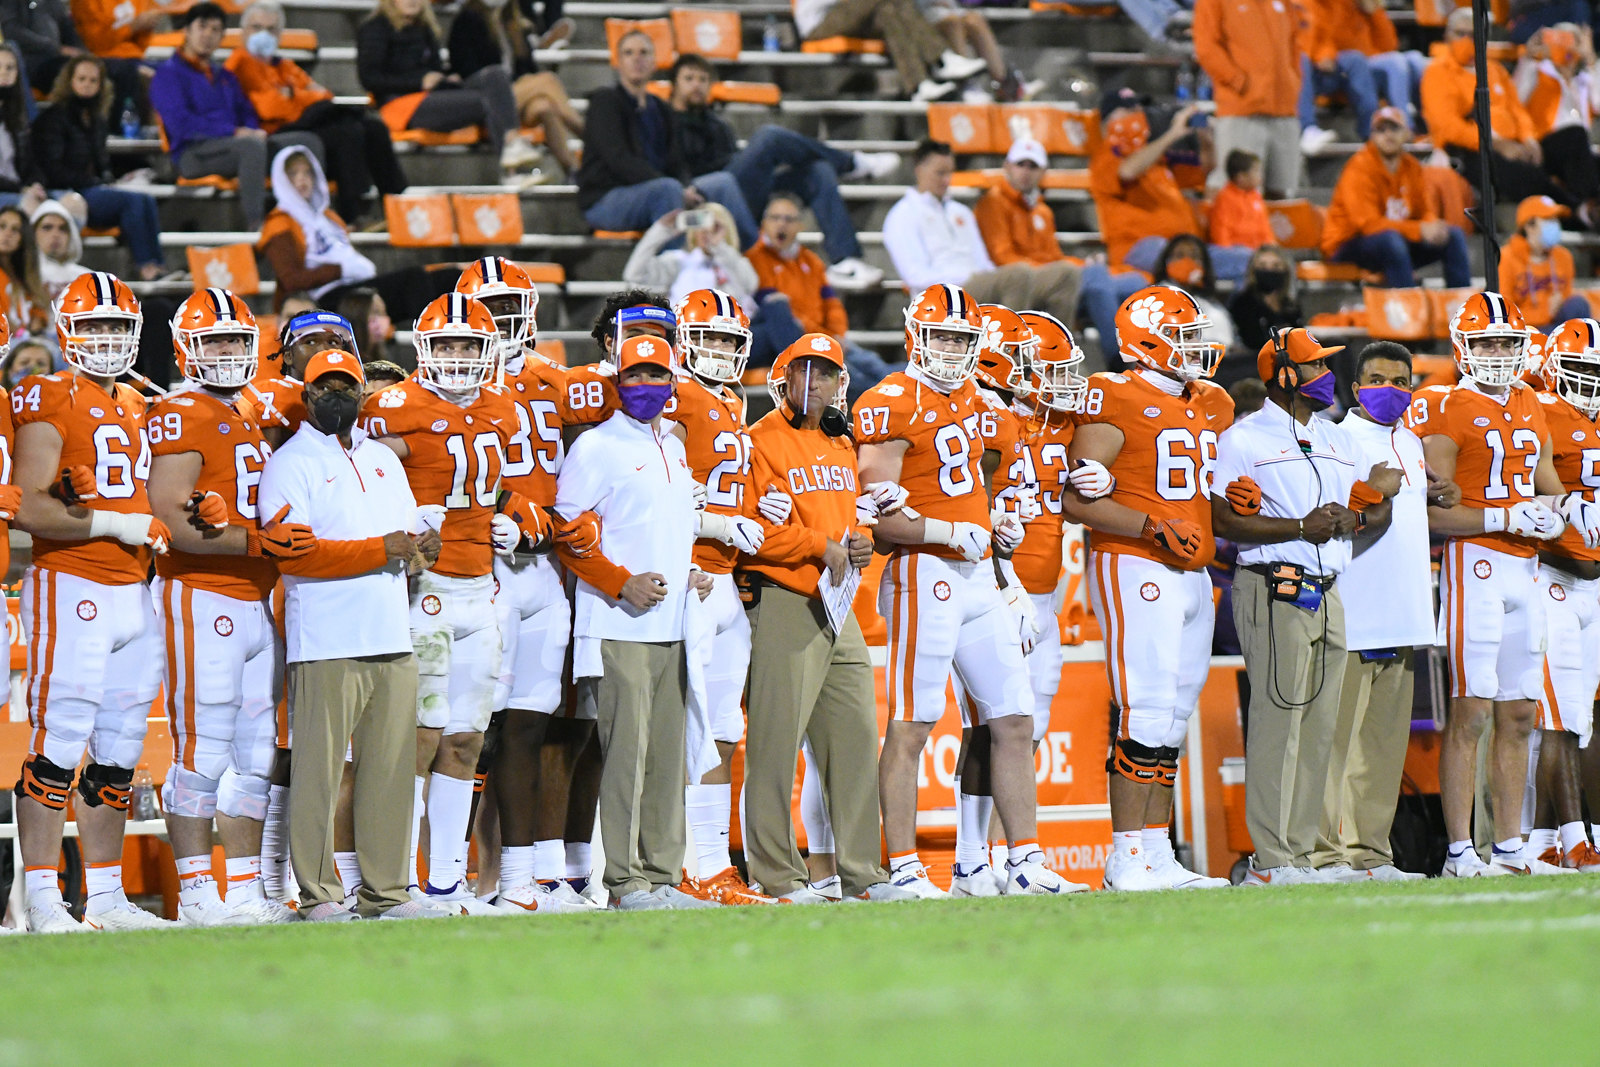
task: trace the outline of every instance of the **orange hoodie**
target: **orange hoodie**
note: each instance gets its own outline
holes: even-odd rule
[[[759,239],[744,255],[757,272],[759,290],[774,290],[788,297],[791,312],[806,333],[821,332],[842,340],[848,329],[847,316],[842,302],[826,279],[826,265],[814,251],[802,248],[794,259],[785,259]]]
[[[1275,242],[1261,192],[1254,190],[1246,190],[1229,180],[1219,191],[1211,208],[1209,241],[1217,245],[1249,248],[1253,250]]]
[[[1193,12],[1192,37],[1198,61],[1214,83],[1216,114],[1221,117],[1259,116],[1294,117],[1301,82],[1299,61],[1302,50],[1303,19],[1291,0],[1196,0]]]
[[[1122,159],[1103,137],[1091,157],[1090,172],[1090,190],[1094,200],[1098,222],[1111,265],[1121,264],[1130,248],[1143,237],[1152,235],[1167,238],[1183,234],[1199,234],[1193,212],[1179,187],[1172,170],[1163,160],[1158,160],[1133,181],[1125,183],[1118,174]]]
[[[1463,66],[1445,49],[1435,47],[1433,59],[1421,78],[1420,99],[1422,114],[1434,144],[1441,148],[1451,146],[1473,151],[1478,149],[1478,132],[1472,116],[1476,77],[1472,66]],[[1532,139],[1535,135],[1533,122],[1520,102],[1510,75],[1500,62],[1490,61],[1487,65],[1490,84],[1490,125],[1495,136],[1518,141]]]
[[[1309,50],[1313,63],[1334,60],[1339,52],[1351,50],[1370,56],[1398,50],[1399,45],[1396,31],[1387,13],[1381,6],[1370,12],[1364,11],[1355,0],[1307,0],[1306,11],[1312,25]]]
[[[1350,158],[1336,184],[1324,225],[1321,247],[1325,257],[1332,257],[1348,240],[1393,229],[1412,242],[1421,240],[1421,223],[1437,218],[1430,206],[1423,166],[1409,153],[1402,154],[1395,169],[1391,172],[1370,142]]]
[[[148,31],[134,35],[131,24],[137,17],[157,8],[153,0],[71,0],[70,13],[85,47],[94,54],[103,58],[142,59],[152,34]]]
[[[990,257],[998,267],[1020,262],[1038,266],[1066,258],[1055,236],[1055,216],[1040,196],[1031,206],[1025,203],[1020,193],[1007,181],[1002,180],[987,191],[974,206],[974,214]]]
[[[1574,261],[1570,250],[1560,245],[1551,248],[1543,261],[1534,262],[1526,237],[1519,233],[1513,236],[1502,249],[1499,264],[1499,291],[1518,306],[1529,325],[1542,328],[1552,325],[1558,307],[1573,293]]]
[[[224,66],[235,75],[256,111],[263,130],[275,132],[284,125],[298,120],[311,104],[332,98],[332,92],[317,85],[306,72],[291,60],[282,57],[271,63],[253,55],[239,47],[230,54]]]

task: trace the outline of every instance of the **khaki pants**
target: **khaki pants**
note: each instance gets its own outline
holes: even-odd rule
[[[1395,814],[1409,736],[1415,675],[1414,650],[1401,648],[1394,658],[1364,662],[1358,652],[1348,652],[1339,713],[1332,744],[1320,834],[1312,865],[1320,867],[1344,862],[1360,871],[1393,863],[1389,836]]]
[[[930,68],[936,65],[947,46],[942,36],[918,10],[914,0],[838,0],[808,36],[812,41],[837,36],[865,37],[882,39],[906,94],[912,93],[928,76]]]
[[[680,883],[685,849],[686,721],[687,664],[683,642],[656,643],[603,640],[601,644],[602,677],[579,679],[579,699],[593,706],[603,761],[598,811],[606,856],[602,881],[615,901],[632,892]]]
[[[295,712],[289,803],[289,842],[293,868],[300,885],[302,909],[345,898],[334,860],[333,829],[346,748],[353,748],[354,795],[353,810],[356,851],[363,877],[356,910],[368,918],[408,900],[411,813],[416,755],[417,668],[413,654],[405,654],[290,663],[287,670],[288,697]]]
[[[803,737],[810,740],[834,832],[838,867],[844,893],[854,896],[888,877],[879,863],[881,848],[877,777],[877,736],[874,679],[868,651],[854,615],[836,639],[829,628],[821,601],[772,584],[763,584],[759,602],[747,612],[752,626],[744,796],[744,838],[751,877],[773,896],[790,893],[804,885],[808,874],[797,845],[791,809],[797,761]]]
[[[1302,158],[1299,121],[1293,116],[1215,116],[1211,119],[1217,163],[1215,169],[1208,177],[1208,188],[1214,192],[1224,184],[1226,179],[1224,165],[1228,151],[1239,149],[1253,153],[1262,159],[1264,171],[1264,189],[1292,197],[1301,182]]]
[[[1291,603],[1270,601],[1266,577],[1239,567],[1233,590],[1234,617],[1251,688],[1246,751],[1246,812],[1258,869],[1286,866],[1309,867],[1320,827],[1330,752],[1342,693],[1346,653],[1342,607],[1336,585],[1327,590],[1315,614]]]
[[[963,283],[963,287],[978,303],[996,303],[1006,307],[1034,309],[1048,312],[1069,326],[1076,319],[1081,281],[1081,267],[1063,260],[1043,265],[1017,263],[971,275]]]

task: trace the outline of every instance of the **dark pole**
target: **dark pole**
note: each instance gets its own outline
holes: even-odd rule
[[[1497,289],[1499,251],[1495,225],[1495,203],[1491,172],[1491,155],[1493,136],[1490,115],[1490,99],[1487,48],[1490,17],[1488,0],[1472,0],[1476,86],[1474,98],[1474,118],[1479,137],[1477,185],[1480,203],[1477,220],[1482,238],[1486,289]]]

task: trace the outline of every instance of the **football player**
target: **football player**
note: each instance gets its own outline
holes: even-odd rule
[[[1413,401],[1412,426],[1423,440],[1427,466],[1438,478],[1456,481],[1463,498],[1455,507],[1429,506],[1431,534],[1447,538],[1441,580],[1441,640],[1450,650],[1450,703],[1440,751],[1441,794],[1449,845],[1443,875],[1463,877],[1555,870],[1524,851],[1520,821],[1532,731],[1543,686],[1547,592],[1537,553],[1560,536],[1566,521],[1551,505],[1569,511],[1580,498],[1566,499],[1556,471],[1545,409],[1532,389],[1513,387],[1525,367],[1528,330],[1519,308],[1496,292],[1470,295],[1451,321],[1449,336],[1462,381],[1433,405]],[[1471,837],[1479,738],[1493,719],[1487,768],[1492,801],[1494,846],[1487,864],[1474,849]]]
[[[1091,375],[1066,459],[1074,466],[1091,459],[1108,468],[1116,483],[1108,497],[1090,501],[1075,493],[1063,497],[1064,515],[1095,530],[1090,561],[1092,604],[1105,634],[1107,671],[1118,716],[1108,767],[1114,850],[1105,867],[1104,888],[1130,890],[1227,886],[1227,879],[1201,877],[1179,865],[1173,853],[1168,830],[1179,748],[1209,671],[1214,615],[1211,581],[1205,569],[1215,554],[1209,491],[1218,437],[1232,422],[1233,404],[1226,391],[1204,380],[1214,372],[1222,348],[1207,336],[1212,324],[1191,296],[1176,287],[1157,284],[1125,300],[1116,317],[1118,344],[1129,371]]]
[[[413,845],[419,833],[425,787],[430,838],[428,882],[414,894],[420,899],[454,906],[464,914],[497,914],[467,888],[463,846],[469,822],[478,758],[490,716],[500,665],[500,639],[494,603],[493,552],[513,549],[529,533],[533,542],[543,541],[549,525],[542,512],[499,487],[507,445],[518,428],[517,413],[501,391],[491,386],[498,367],[499,333],[490,311],[473,298],[452,292],[433,300],[418,318],[413,333],[418,369],[414,378],[369,397],[362,408],[368,432],[393,449],[404,465],[419,505],[419,523],[438,530],[444,543],[436,564],[413,580],[411,630],[418,663],[418,746]]]
[[[151,512],[145,489],[150,459],[144,428],[145,400],[136,390],[115,380],[133,366],[142,323],[139,303],[125,284],[108,273],[92,272],[77,277],[59,294],[54,309],[58,341],[69,371],[25,378],[12,392],[16,483],[23,493],[14,525],[33,536],[33,559],[23,578],[22,619],[30,638],[26,696],[32,730],[16,793],[16,819],[25,869],[28,926],[42,932],[152,928],[169,924],[129,903],[121,885],[121,860],[133,772],[142,754],[147,715],[159,687],[162,658],[147,576],[152,552],[165,553],[171,533]],[[76,780],[76,809],[89,898],[83,924],[72,918],[61,895],[56,873],[69,794]]]
[[[972,381],[982,334],[976,302],[960,287],[940,284],[918,293],[905,311],[908,370],[891,374],[856,400],[854,415],[862,481],[870,488],[880,482],[898,483],[907,491],[909,507],[879,518],[875,536],[893,548],[879,593],[879,611],[889,623],[890,647],[887,680],[890,719],[880,761],[880,794],[893,883],[929,898],[947,895],[930,881],[915,849],[916,779],[923,746],[945,709],[945,687],[954,669],[971,700],[974,725],[989,725],[994,802],[1010,844],[1007,893],[1059,893],[1078,888],[1045,867],[1036,836],[1036,794],[1032,750],[1032,702],[1015,619],[999,592],[990,558],[991,526],[981,468],[983,407]]]
[[[1600,487],[1600,433],[1594,420],[1600,413],[1600,321],[1576,318],[1557,326],[1543,347],[1542,368],[1546,391],[1539,395],[1553,446],[1555,471],[1564,485],[1587,496],[1571,513],[1572,520],[1557,542],[1543,547],[1539,556],[1548,594],[1545,604],[1548,638],[1539,721],[1531,745],[1523,830],[1530,831],[1528,852],[1548,864],[1584,871],[1600,871],[1600,855],[1591,844],[1582,818],[1578,752],[1592,737],[1596,688],[1600,688],[1600,552],[1583,528],[1594,516],[1593,492]]]
[[[186,924],[205,926],[292,922],[295,912],[267,895],[261,876],[261,839],[275,754],[283,652],[268,600],[278,577],[273,555],[301,552],[309,532],[258,521],[255,493],[270,448],[255,418],[241,413],[240,395],[257,373],[259,330],[249,307],[228,290],[209,287],[185,299],[172,323],[177,364],[191,388],[162,397],[148,412],[147,429],[152,456],[148,490],[152,512],[173,532],[170,551],[157,559],[157,620],[165,639],[165,697],[174,755],[161,794],[179,879],[179,919]],[[216,819],[227,855],[228,890],[225,902],[212,875],[212,818]]]
[[[743,396],[731,389],[741,381],[752,340],[748,317],[735,299],[713,288],[687,292],[673,308],[681,369],[675,376],[675,396],[665,412],[684,447],[693,478],[705,488],[693,565],[712,577],[712,589],[702,602],[710,633],[690,654],[700,658],[711,731],[720,764],[686,786],[686,816],[697,854],[698,878],[686,878],[680,888],[688,894],[730,905],[771,903],[771,897],[752,891],[733,866],[728,849],[731,814],[731,760],[745,727],[741,704],[750,657],[750,627],[731,573],[740,552],[754,552],[763,540],[760,524],[742,515],[750,486],[751,450]],[[789,504],[788,494],[774,488],[770,495]]]

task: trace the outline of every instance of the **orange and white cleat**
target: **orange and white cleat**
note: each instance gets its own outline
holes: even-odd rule
[[[1600,873],[1600,852],[1587,841],[1582,841],[1574,848],[1560,857],[1559,866],[1585,873]]]
[[[736,868],[731,866],[704,880],[689,877],[686,873],[679,889],[685,894],[727,906],[775,904],[775,898],[752,889],[741,877]]]
[[[1551,846],[1543,851],[1538,857],[1541,862],[1547,863],[1553,865],[1561,865],[1563,861],[1562,853],[1559,846]]]

